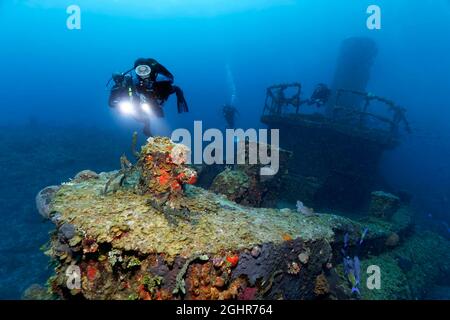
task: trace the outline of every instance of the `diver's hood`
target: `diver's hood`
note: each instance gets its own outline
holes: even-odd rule
[[[150,75],[151,74],[151,70],[150,66],[146,65],[138,65],[135,69],[136,74],[141,78],[143,79],[147,79]]]

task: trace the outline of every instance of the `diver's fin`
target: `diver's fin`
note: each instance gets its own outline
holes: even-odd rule
[[[176,94],[177,99],[177,103],[178,113],[188,112],[189,111],[188,108],[187,103],[184,97],[183,91],[179,87],[175,86],[173,86],[174,90]]]

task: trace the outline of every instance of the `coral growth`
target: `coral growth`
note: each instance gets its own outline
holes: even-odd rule
[[[55,298],[49,290],[45,287],[38,284],[34,284],[32,285],[26,289],[22,296],[22,300],[52,300]]]
[[[369,211],[371,215],[376,217],[390,219],[393,215],[400,207],[400,198],[392,194],[381,191],[376,191],[371,193],[371,199]]]
[[[190,150],[185,145],[173,143],[168,137],[150,137],[142,148],[140,152],[135,151],[135,146],[137,139],[136,132],[133,137],[132,149],[137,161],[134,165],[124,156],[121,157],[121,163],[122,169],[107,181],[104,190],[104,194],[107,194],[112,183],[120,177],[119,186],[124,185],[126,181],[136,175],[139,182],[133,185],[137,193],[147,196],[149,204],[164,212],[167,218],[173,222],[172,216],[174,215],[188,218],[189,212],[183,208],[181,201],[183,193],[183,186],[195,184],[197,180],[197,172],[186,164]]]
[[[95,172],[91,170],[84,170],[80,172],[74,177],[75,182],[76,181],[82,181],[92,179],[98,179],[99,177],[99,175]]]
[[[398,234],[394,232],[387,237],[385,244],[388,247],[395,247],[399,244],[400,238]]]
[[[250,179],[245,172],[238,170],[231,170],[230,168],[226,168],[224,171],[217,175],[212,184],[210,188],[211,191],[225,195],[229,200],[239,203],[245,200],[246,196],[249,191],[250,185]]]
[[[223,257],[218,256],[203,264],[197,264],[192,266],[187,276],[188,290],[186,297],[195,300],[210,300],[208,299],[221,300],[236,299],[240,297],[243,299],[251,297],[250,291],[244,292],[249,287],[246,279],[241,277],[234,279],[231,278],[231,269],[233,268],[232,264],[227,259],[231,256]],[[257,293],[254,292],[253,297]],[[220,261],[224,263],[217,263]]]
[[[182,194],[182,186],[185,184],[195,184],[197,178],[197,174],[195,170],[186,166],[187,158],[189,151],[184,145],[174,143],[168,138],[160,137],[149,138],[146,145],[143,146],[139,156],[139,162],[138,160],[140,174],[139,189],[143,194],[149,194],[156,195],[159,199],[164,198],[167,200],[173,200]]]
[[[293,275],[297,275],[301,271],[301,267],[298,263],[294,262],[292,262],[287,264],[287,273]]]
[[[276,202],[280,197],[283,177],[288,173],[286,167],[292,154],[285,150],[277,149],[279,156],[279,163],[280,167],[277,173],[272,169],[267,167],[258,162],[254,164],[249,161],[249,152],[263,149],[267,149],[269,152],[274,152],[273,147],[266,144],[246,141],[238,144],[237,164],[233,169],[227,168],[217,175],[210,186],[210,190],[216,193],[223,194],[230,200],[243,205],[256,207],[267,206],[274,206]]]
[[[316,277],[314,290],[314,294],[317,296],[323,296],[329,293],[330,289],[330,287],[327,279],[324,274],[320,274],[320,275]]]
[[[37,209],[40,214],[43,218],[48,219],[51,211],[50,208],[50,200],[59,189],[59,187],[57,186],[49,186],[40,191],[37,195],[35,199]]]

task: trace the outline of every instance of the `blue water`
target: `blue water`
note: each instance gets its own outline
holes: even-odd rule
[[[450,99],[450,2],[443,0],[424,1],[278,0],[204,0],[106,1],[68,1],[0,1],[0,107],[0,145],[1,155],[0,212],[2,223],[0,230],[0,298],[18,298],[31,283],[44,282],[50,272],[46,267],[48,261],[39,251],[51,227],[41,221],[34,207],[34,196],[43,186],[60,183],[85,168],[101,171],[115,169],[121,152],[128,150],[130,133],[141,128],[138,124],[111,111],[107,104],[108,92],[105,85],[112,72],[128,70],[137,57],[154,57],[175,75],[175,81],[184,91],[190,107],[190,113],[177,115],[174,96],[165,106],[166,117],[157,124],[157,134],[169,134],[174,129],[182,127],[191,128],[194,120],[203,120],[205,127],[224,127],[219,108],[235,93],[235,103],[241,112],[236,125],[243,128],[263,128],[259,120],[267,87],[275,83],[301,81],[305,92],[310,92],[317,82],[331,83],[341,40],[351,36],[368,36],[377,42],[379,51],[368,87],[371,92],[388,97],[407,108],[413,132],[400,147],[386,154],[382,164],[382,170],[387,181],[396,188],[411,191],[424,224],[449,226],[450,220]],[[366,8],[375,3],[382,9],[382,30],[368,30],[366,26]],[[66,7],[76,3],[81,9],[81,30],[69,30],[66,26]]]

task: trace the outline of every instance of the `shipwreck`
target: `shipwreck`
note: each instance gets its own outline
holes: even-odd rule
[[[384,192],[372,193],[371,215],[357,221],[300,207],[293,209],[256,208],[230,200],[231,194],[221,194],[194,186],[197,172],[184,162],[186,149],[167,138],[154,137],[148,140],[139,152],[134,150],[135,160],[121,159],[122,167],[119,171],[98,173],[83,170],[71,180],[58,186],[46,187],[37,196],[36,201],[40,214],[54,223],[55,227],[45,251],[51,258],[55,273],[49,280],[46,296],[34,287],[27,292],[27,298],[45,297],[55,299],[110,299],[131,300],[202,299],[382,299],[418,297],[428,284],[450,270],[445,240],[429,233],[413,234],[412,210],[406,200]],[[377,290],[371,290],[365,285],[369,275],[366,270],[373,265],[380,266],[385,285]],[[443,258],[440,264],[430,264],[431,256],[436,254]],[[256,167],[240,168],[250,175]],[[247,191],[260,190],[257,185],[249,185]]]
[[[268,88],[261,121],[271,129],[279,129],[281,147],[292,152],[293,157],[289,167],[290,175],[286,178],[285,199],[291,202],[301,199],[312,206],[327,209],[338,209],[342,211],[354,211],[362,209],[368,202],[372,190],[379,188],[386,188],[378,172],[381,157],[386,150],[394,149],[401,141],[401,132],[403,128],[410,132],[405,109],[394,102],[366,91],[372,65],[377,53],[376,45],[372,40],[364,38],[350,38],[343,42],[332,87],[331,96],[325,105],[312,109],[307,107],[302,100],[302,86],[298,83],[274,85]]]

